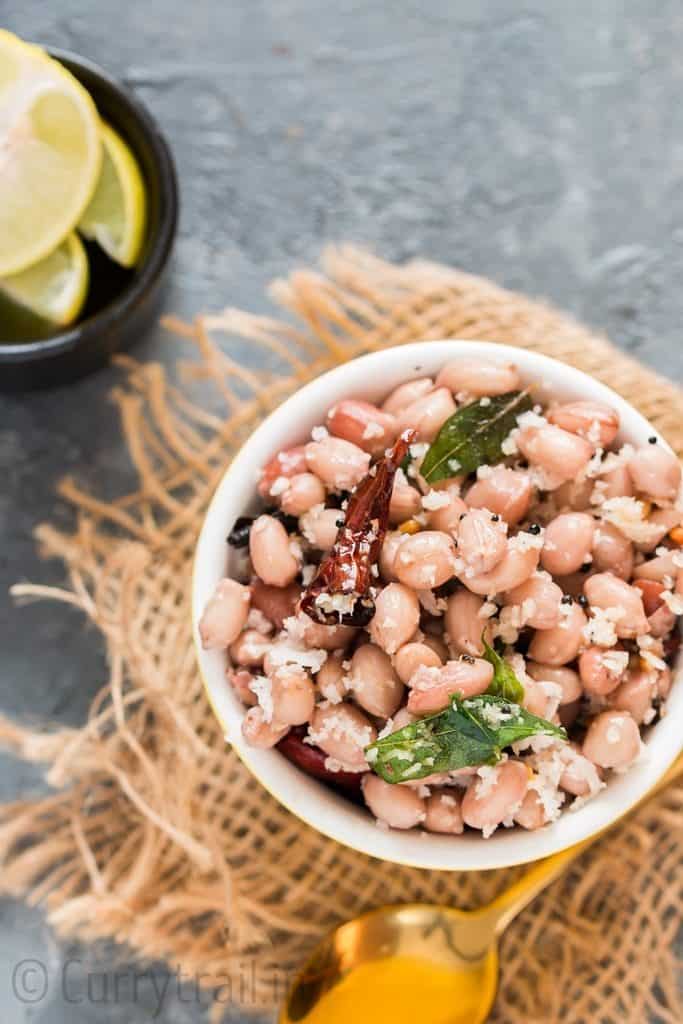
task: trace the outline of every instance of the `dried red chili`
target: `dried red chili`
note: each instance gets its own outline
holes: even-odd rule
[[[307,726],[300,726],[292,729],[277,745],[277,749],[290,761],[302,770],[313,777],[329,783],[352,793],[360,790],[362,773],[349,772],[342,769],[333,771],[326,766],[327,756],[320,748],[304,741],[307,733]]]
[[[333,548],[322,561],[314,578],[301,599],[300,608],[318,623],[365,626],[374,615],[373,578],[372,567],[376,566],[388,524],[389,506],[395,475],[416,435],[414,430],[406,430],[398,438],[391,451],[374,465],[349,498],[344,523],[340,528]],[[340,603],[339,598],[348,599]]]

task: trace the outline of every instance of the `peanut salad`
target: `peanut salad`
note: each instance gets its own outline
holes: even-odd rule
[[[466,827],[489,837],[499,826],[538,829],[590,798],[642,757],[641,731],[665,713],[683,608],[683,508],[680,464],[655,435],[640,448],[618,443],[619,415],[609,405],[590,400],[539,404],[533,382],[524,387],[515,367],[460,358],[445,365],[436,378],[408,379],[377,405],[353,397],[337,402],[303,444],[277,452],[263,468],[258,489],[262,511],[232,524],[228,543],[238,551],[236,578],[221,579],[198,627],[204,648],[227,649],[227,679],[245,708],[242,731],[249,745],[278,750],[307,773],[366,804],[380,826],[460,835]]]

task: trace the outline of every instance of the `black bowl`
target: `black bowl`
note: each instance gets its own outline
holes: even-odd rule
[[[87,89],[101,114],[125,140],[138,160],[146,187],[148,210],[147,232],[141,259],[134,271],[119,268],[102,254],[96,245],[87,243],[91,267],[91,289],[85,308],[78,322],[69,328],[21,342],[3,340],[0,323],[0,390],[13,391],[64,384],[100,367],[117,351],[128,347],[138,340],[158,311],[162,283],[176,232],[179,203],[176,172],[171,152],[150,114],[128,89],[90,61],[60,50],[50,50],[51,55],[62,63]]]

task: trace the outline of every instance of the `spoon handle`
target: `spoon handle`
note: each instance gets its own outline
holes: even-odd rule
[[[540,861],[489,905],[483,912],[490,920],[491,930],[499,937],[510,923],[534,898],[563,873],[567,866],[612,826],[613,823],[579,843]],[[639,806],[683,774],[683,753],[673,763],[667,771],[627,813]]]

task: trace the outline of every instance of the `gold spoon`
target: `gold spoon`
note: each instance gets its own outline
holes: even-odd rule
[[[370,911],[338,927],[321,941],[293,983],[279,1018],[279,1024],[405,1024],[419,1020],[421,1024],[482,1024],[487,1019],[496,995],[498,975],[498,941],[509,924],[535,897],[564,872],[565,868],[603,833],[607,828],[578,844],[536,863],[527,873],[490,904],[473,912],[425,904],[401,904]],[[660,791],[683,773],[683,753],[640,802]]]

